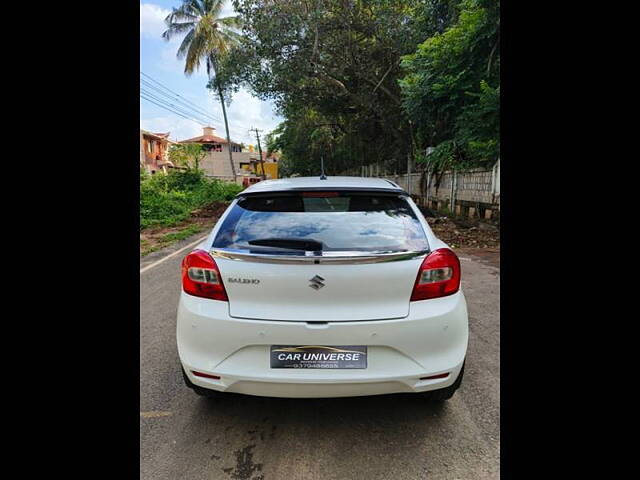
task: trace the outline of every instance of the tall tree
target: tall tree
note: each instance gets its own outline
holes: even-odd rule
[[[403,106],[409,117],[417,126],[418,141],[422,147],[435,147],[429,157],[429,164],[438,169],[454,167],[491,167],[499,157],[500,59],[500,0],[460,0],[457,5],[458,14],[445,16],[443,21],[433,21],[434,15],[427,18],[435,25],[442,25],[443,29],[431,28],[432,35],[418,45],[416,51],[403,57],[402,64],[406,75],[398,81],[402,90]],[[429,1],[427,12],[440,12],[449,5],[449,1]]]
[[[225,58],[219,79],[226,89],[238,83],[249,86],[260,98],[272,100],[283,120],[271,142],[282,152],[281,171],[290,174],[314,175],[318,173],[321,157],[329,174],[358,173],[362,165],[376,164],[390,172],[405,170],[408,156],[422,163],[430,146],[429,165],[441,169],[492,166],[499,154],[500,50],[500,0],[234,0],[234,6],[243,22],[241,42]]]
[[[400,63],[401,56],[415,51],[416,45],[424,40],[415,27],[412,16],[415,0],[314,0],[310,1],[234,0],[234,6],[243,21],[243,41],[229,58],[234,58],[230,69],[224,68],[225,77],[235,67],[235,78],[247,85],[261,98],[273,100],[279,114],[285,118],[281,145],[284,162],[298,173],[309,172],[313,165],[319,174],[320,158],[324,159],[325,169],[333,174],[348,170],[358,170],[359,165],[379,163],[392,170],[406,164],[407,154],[413,154],[412,128],[402,108],[400,90],[397,80],[401,72]]]
[[[217,81],[217,74],[221,59],[227,54],[234,44],[238,43],[241,37],[236,31],[242,25],[236,16],[220,17],[221,12],[224,5],[224,0],[183,0],[182,5],[176,8],[165,19],[168,29],[161,35],[167,41],[178,35],[185,35],[177,52],[177,58],[185,60],[185,66],[184,73],[188,76],[200,68],[201,62],[205,62],[211,86],[217,91],[222,107],[229,153],[229,161],[232,174],[235,178],[236,172],[232,157],[230,136],[223,89],[221,83]]]

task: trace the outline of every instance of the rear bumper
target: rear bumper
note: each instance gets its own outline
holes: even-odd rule
[[[454,383],[465,359],[468,340],[468,325],[466,304],[462,291],[444,298],[412,302],[409,315],[403,319],[348,322],[331,322],[322,325],[294,322],[248,320],[229,317],[228,303],[192,297],[183,292],[179,303],[177,323],[177,340],[180,359],[189,380],[196,385],[214,390],[273,397],[337,397],[409,392],[422,392],[444,388]],[[270,344],[285,345],[365,345],[369,348],[367,369],[353,370],[299,369],[271,369],[269,359]],[[221,377],[217,380],[193,376],[193,370]],[[419,378],[449,372],[449,377],[424,381]]]

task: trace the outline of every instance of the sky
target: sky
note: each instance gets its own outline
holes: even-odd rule
[[[164,18],[171,12],[171,8],[179,6],[182,2],[178,0],[140,1],[140,71],[196,105],[214,118],[209,122],[219,136],[225,137],[225,131],[222,110],[218,98],[206,88],[207,80],[206,68],[204,64],[189,77],[184,76],[184,61],[176,59],[176,53],[182,38],[177,37],[168,42],[160,37],[166,28]],[[227,109],[231,140],[256,145],[255,133],[247,131],[251,128],[260,128],[261,141],[264,145],[264,136],[276,127],[283,119],[274,113],[273,104],[268,101],[261,101],[244,88],[233,95],[231,104]],[[202,135],[202,125],[192,120],[184,118],[140,98],[140,129],[161,133],[170,132],[170,139],[175,141]],[[235,15],[230,1],[227,1],[221,16]],[[143,84],[142,88],[157,95],[157,92]],[[149,82],[149,77],[140,76]]]

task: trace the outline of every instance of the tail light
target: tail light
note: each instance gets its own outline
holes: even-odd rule
[[[421,300],[442,297],[454,294],[459,290],[461,274],[460,262],[456,254],[450,249],[442,248],[434,251],[425,258],[420,268],[411,297],[411,301]]]
[[[183,288],[186,293],[194,296],[218,300],[227,301],[228,299],[219,270],[215,262],[208,252],[201,250],[194,250],[183,259],[182,266],[182,282]]]

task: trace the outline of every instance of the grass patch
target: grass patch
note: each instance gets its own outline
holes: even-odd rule
[[[140,255],[144,256],[173,244],[212,227],[216,220],[242,187],[232,183],[206,178],[202,172],[188,171],[171,171],[167,174],[148,175],[141,170],[140,179]]]
[[[203,226],[199,225],[192,225],[182,230],[177,232],[173,232],[165,234],[160,240],[161,243],[173,243],[182,240],[202,231],[204,230]]]
[[[140,239],[140,255],[144,256],[163,248],[167,247],[173,244],[205,230],[207,226],[200,224],[192,224],[180,230],[167,233],[151,242],[145,239]]]
[[[141,170],[140,179],[140,231],[152,227],[170,227],[178,225],[191,217],[192,211],[217,201],[223,202],[230,201],[242,189],[238,184],[206,178],[202,172],[188,171],[171,171],[167,174],[161,174],[149,175]]]

